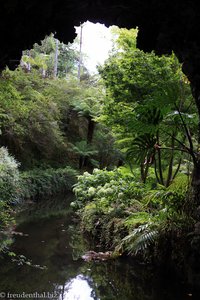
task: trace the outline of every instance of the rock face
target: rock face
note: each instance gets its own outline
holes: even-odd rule
[[[114,256],[112,252],[111,251],[101,252],[89,251],[85,253],[82,257],[83,260],[88,262],[93,261],[103,261],[114,258]]]

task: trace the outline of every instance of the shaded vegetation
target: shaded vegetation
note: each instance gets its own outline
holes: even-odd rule
[[[67,168],[53,169],[54,168],[44,170],[36,169],[29,171],[22,172],[20,178],[21,183],[20,190],[20,198],[23,199],[38,200],[44,198],[49,198],[54,195],[59,194],[65,193],[68,191],[72,190],[72,186],[75,185],[77,172],[73,169],[69,167],[65,167]]]
[[[181,67],[175,55],[158,57],[153,53],[146,53],[137,49],[135,39],[138,31],[114,28],[113,31],[117,38],[113,51],[104,65],[99,67],[100,74],[106,87],[106,95],[100,115],[96,120],[111,128],[115,141],[115,145],[123,154],[123,163],[125,167],[116,169],[112,171],[95,169],[92,174],[86,173],[78,177],[78,182],[74,188],[77,200],[70,205],[76,210],[80,219],[82,231],[89,236],[93,236],[105,249],[110,249],[119,255],[124,253],[133,255],[144,260],[153,262],[158,256],[158,261],[164,261],[166,257],[183,266],[184,252],[188,245],[188,233],[193,232],[195,220],[192,211],[190,186],[193,164],[196,158],[197,134],[198,118],[190,89],[189,83],[181,71]],[[171,247],[165,247],[168,243]]]
[[[24,51],[20,66],[14,71],[5,70],[0,77],[0,128],[1,132],[0,147],[0,228],[2,237],[6,231],[12,232],[12,213],[17,202],[35,202],[46,199],[50,204],[53,195],[65,194],[73,189],[76,199],[70,204],[80,224],[81,232],[91,239],[104,250],[112,250],[114,257],[128,254],[147,262],[173,261],[178,265],[184,265],[185,249],[198,244],[199,234],[197,223],[199,211],[196,205],[196,197],[191,189],[198,172],[192,174],[193,167],[198,165],[199,153],[197,128],[198,124],[198,117],[188,81],[181,71],[181,66],[174,54],[166,56],[157,56],[154,52],[146,53],[136,48],[137,30],[129,30],[113,27],[113,49],[104,65],[98,67],[100,75],[92,76],[83,68],[81,77],[77,79],[78,57],[76,51],[69,45],[65,45],[56,40],[53,35],[45,38],[41,45],[35,44],[33,49]]]
[[[85,173],[78,178],[78,182],[74,188],[77,201],[71,203],[71,206],[78,211],[78,215],[81,220],[81,227],[83,232],[89,236],[95,238],[96,242],[107,248],[111,249],[119,255],[126,253],[137,255],[138,254],[145,258],[150,259],[149,250],[152,258],[153,253],[150,246],[158,244],[160,236],[165,236],[171,232],[178,235],[192,229],[193,221],[185,212],[187,185],[187,176],[183,174],[177,177],[171,186],[167,188],[160,185],[155,186],[155,177],[149,178],[145,185],[139,181],[139,169],[134,175],[127,169],[123,168],[119,168],[112,171],[94,169],[93,174]],[[156,251],[154,248],[154,253],[156,256]]]
[[[15,71],[5,70],[1,73],[0,84],[0,173],[1,228],[2,232],[8,230],[12,231],[12,224],[10,214],[19,206],[15,204],[30,201],[38,201],[44,198],[50,199],[53,195],[69,193],[76,181],[76,175],[83,170],[92,170],[93,166],[114,166],[118,160],[118,155],[114,148],[114,141],[105,126],[97,124],[94,118],[100,114],[102,100],[104,95],[102,86],[95,77],[84,76],[84,68],[81,81],[76,77],[79,57],[73,45],[65,45],[56,40],[52,34],[39,44],[35,44],[33,49],[24,51],[20,65]],[[99,147],[98,135],[101,145],[109,143],[109,149],[105,156],[105,148]],[[58,60],[56,63],[56,50]]]

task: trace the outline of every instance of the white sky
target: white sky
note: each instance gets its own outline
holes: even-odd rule
[[[91,73],[97,73],[96,66],[98,63],[102,64],[108,57],[108,53],[111,49],[112,47],[112,43],[111,38],[112,36],[109,28],[102,24],[98,23],[95,24],[88,21],[83,24],[82,38],[83,40],[82,48],[82,52],[86,54],[88,58],[87,60],[84,60],[84,64]],[[77,34],[80,35],[80,27],[75,27],[76,29]]]

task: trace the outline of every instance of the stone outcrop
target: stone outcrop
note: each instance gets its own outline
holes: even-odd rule
[[[93,261],[103,261],[114,258],[115,256],[112,251],[101,252],[89,251],[85,253],[82,257],[83,260],[88,262]]]

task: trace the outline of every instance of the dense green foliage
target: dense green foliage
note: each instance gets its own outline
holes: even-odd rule
[[[145,193],[145,188],[143,184],[138,182],[137,177],[124,171],[124,169],[117,169],[110,171],[94,169],[93,174],[85,173],[78,178],[78,182],[75,186],[74,189],[77,200],[70,205],[75,209],[79,208],[79,212],[81,216],[83,230],[94,235],[92,236],[100,237],[101,242],[107,244],[107,246],[113,243],[112,238],[117,240],[117,236],[120,235],[120,226],[123,230],[122,221],[123,219],[127,219],[132,213],[138,215],[138,223],[140,218],[138,212],[142,213],[141,219],[145,214],[141,200]]]
[[[7,146],[9,150],[13,153],[22,164],[23,169],[27,163],[28,168],[35,163],[35,155],[40,159],[44,157],[49,159],[59,148],[63,149],[63,138],[59,128],[58,121],[59,112],[56,104],[52,101],[50,97],[46,97],[42,91],[44,89],[45,83],[40,81],[37,72],[29,74],[24,73],[21,69],[12,72],[7,69],[4,73],[0,83],[1,87],[0,91],[1,95],[1,144]]]
[[[14,209],[13,203],[29,200],[37,201],[43,198],[50,199],[53,195],[66,193],[71,190],[76,181],[77,170],[91,170],[95,166],[108,167],[112,168],[117,162],[119,157],[113,146],[114,142],[111,135],[104,125],[97,124],[94,118],[100,115],[104,95],[103,86],[98,82],[98,78],[85,76],[85,82],[82,75],[81,80],[77,79],[78,55],[71,45],[63,45],[51,35],[43,40],[40,45],[35,43],[33,49],[24,51],[20,66],[13,71],[7,69],[2,72],[0,79],[0,147],[0,189],[1,213],[0,217],[1,229],[5,231],[12,225],[10,214]],[[21,163],[18,164],[13,157]]]
[[[7,149],[2,147],[0,150],[0,240],[0,252],[11,243],[9,235],[3,233],[9,227],[14,225],[14,220],[12,214],[11,205],[19,201],[19,179],[18,164],[13,157],[9,155]]]
[[[174,54],[166,56],[157,56],[154,52],[146,53],[136,48],[137,30],[130,30],[113,28],[113,32],[117,37],[110,56],[103,66],[99,67],[100,76],[90,76],[87,72],[77,79],[78,55],[71,45],[63,45],[51,35],[39,44],[35,44],[33,49],[25,51],[20,65],[15,71],[5,70],[0,79],[0,226],[0,230],[5,232],[12,224],[11,220],[12,206],[18,200],[30,200],[37,201],[45,198],[50,199],[53,195],[73,190],[77,199],[70,204],[80,220],[82,231],[97,240],[100,245],[112,250],[117,254],[125,253],[149,256],[159,250],[160,241],[171,237],[177,239],[191,228],[193,224],[187,199],[192,165],[197,154],[193,149],[197,144],[196,128],[198,120],[188,82],[181,70],[181,66]]]
[[[13,72],[8,70],[5,71],[0,81],[1,113],[0,119],[1,125],[1,145],[7,146],[9,150],[21,163],[22,168],[30,168],[44,164],[58,167],[73,162],[76,167],[79,163],[79,154],[71,154],[76,143],[84,140],[88,143],[92,143],[92,141],[95,129],[100,129],[93,120],[94,115],[100,111],[100,105],[102,97],[101,89],[91,86],[87,83],[80,83],[75,79],[57,79],[56,81],[49,79],[42,79],[35,70],[30,73],[26,73],[19,68]],[[109,136],[105,136],[105,143]],[[98,152],[93,153],[98,156]]]
[[[89,201],[87,200],[93,201],[98,200],[107,206],[113,205],[113,208],[110,207],[110,209],[120,208],[120,204],[124,207],[131,205],[131,201],[137,200],[141,200],[144,195],[144,185],[137,180],[137,176],[125,172],[123,167],[110,171],[95,169],[93,170],[93,174],[86,172],[78,177],[78,183],[74,186],[74,190],[77,198],[78,204],[80,200],[80,206]]]
[[[131,168],[119,168],[112,171],[95,169],[92,174],[86,173],[78,177],[78,182],[74,188],[77,200],[71,206],[76,210],[80,219],[82,231],[97,239],[100,244],[119,254],[124,252],[149,258],[160,252],[164,241],[171,239],[177,240],[191,230],[194,221],[190,216],[187,197],[190,184],[190,178],[195,145],[197,144],[195,130],[198,120],[188,82],[181,70],[181,66],[174,54],[170,56],[158,56],[153,53],[146,53],[136,48],[137,30],[114,29],[114,33],[118,36],[115,46],[109,58],[103,66],[98,68],[106,88],[106,97],[103,104],[100,116],[95,119],[111,128],[116,141],[116,147],[124,153],[123,162]]]
[[[122,149],[126,156],[126,160],[129,164],[141,166],[141,179],[145,182],[148,172],[149,166],[154,166],[157,182],[168,187],[177,174],[183,159],[188,159],[188,155],[193,155],[192,151],[191,140],[195,143],[195,139],[194,128],[197,127],[198,121],[191,95],[189,84],[181,71],[181,67],[175,55],[167,56],[158,56],[153,53],[146,53],[136,48],[136,29],[129,30],[119,30],[116,50],[110,56],[106,63],[99,70],[107,89],[107,96],[105,101],[100,119],[112,128],[118,142],[118,147]]]
[[[0,201],[3,201],[8,204],[17,202],[18,198],[17,193],[18,195],[19,183],[19,176],[18,165],[19,165],[13,157],[9,155],[7,149],[2,147],[1,149],[0,147]]]
[[[20,176],[21,184],[20,188],[21,198],[24,199],[29,199],[36,200],[44,198],[48,198],[59,193],[65,193],[71,190],[76,181],[77,172],[73,169],[69,167],[64,168],[54,169],[53,168],[44,170],[38,169],[34,169],[30,171],[21,172]]]
[[[40,44],[34,44],[33,49],[24,51],[21,61],[21,65],[25,70],[29,71],[33,69],[39,70],[43,78],[44,77],[54,77],[56,59],[55,55],[56,47],[58,52],[56,76],[62,78],[67,76],[72,73],[76,73],[76,67],[78,60],[78,53],[73,49],[71,44],[65,45],[67,44],[62,43],[56,39],[52,33],[50,36],[46,36],[44,40],[42,40]]]
[[[74,187],[74,191],[76,195],[76,201],[70,204],[77,211],[80,218],[82,231],[97,239],[103,245],[119,254],[125,251],[129,253],[138,254],[137,253],[146,255],[149,250],[149,246],[155,243],[159,235],[166,232],[186,230],[191,227],[192,221],[184,211],[185,200],[188,187],[188,177],[183,174],[178,176],[170,187],[166,188],[160,185],[155,186],[151,178],[145,185],[139,181],[139,172],[136,168],[134,176],[128,169],[123,167],[111,171],[94,169],[93,174],[86,172],[78,178],[78,182]]]

